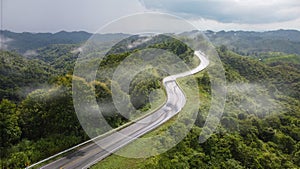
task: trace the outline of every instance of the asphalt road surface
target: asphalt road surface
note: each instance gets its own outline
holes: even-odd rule
[[[75,152],[68,155],[46,165],[40,168],[45,169],[61,169],[59,168],[68,169],[78,169],[87,168],[103,159],[111,154],[111,152],[114,152],[148,132],[156,128],[167,121],[181,111],[187,101],[182,90],[180,89],[175,80],[178,78],[183,77],[194,74],[202,70],[208,66],[209,62],[200,51],[195,51],[195,55],[198,56],[201,61],[200,65],[191,71],[185,72],[179,74],[166,77],[163,81],[166,91],[168,97],[165,105],[158,110],[142,119],[123,129],[104,138],[97,140],[95,144],[94,142],[79,149]],[[99,147],[105,147],[105,150],[101,148]]]

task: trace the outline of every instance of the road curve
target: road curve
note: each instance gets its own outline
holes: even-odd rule
[[[195,55],[199,58],[201,62],[195,69],[185,72],[167,77],[163,79],[163,83],[165,87],[168,98],[166,104],[158,110],[142,119],[127,127],[122,129],[121,130],[106,137],[98,140],[77,150],[73,153],[59,159],[44,166],[40,169],[61,169],[59,168],[68,169],[78,169],[87,168],[108,156],[113,152],[114,152],[150,131],[156,128],[167,121],[181,111],[187,101],[182,90],[180,89],[175,80],[179,78],[194,74],[199,72],[208,66],[209,62],[205,57],[200,51],[195,51]],[[105,147],[105,150],[101,148],[99,147]]]

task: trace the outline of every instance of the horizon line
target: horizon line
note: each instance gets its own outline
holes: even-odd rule
[[[205,32],[210,31],[215,33],[222,32],[256,32],[261,33],[265,32],[280,31],[295,31],[300,32],[300,30],[296,29],[279,29],[261,30],[245,30],[241,29],[235,30],[217,30],[219,31],[213,30],[208,30],[210,29],[204,30],[199,30],[195,29],[195,30],[188,31],[186,32],[198,31]],[[23,33],[40,34],[45,34],[49,33],[50,34],[55,34],[63,32],[69,33],[82,32],[92,34],[96,34],[98,33],[93,33],[89,31],[83,30],[62,30],[50,32],[51,31],[46,32],[48,31],[43,32],[41,31],[33,32],[35,31],[16,31],[5,29],[4,30],[0,29],[0,32],[6,32],[4,31],[15,33]],[[117,32],[119,33],[103,33],[106,34],[129,34],[127,33]]]

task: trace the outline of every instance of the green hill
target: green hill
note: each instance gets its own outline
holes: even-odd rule
[[[300,105],[299,101],[300,91],[299,50],[298,31],[285,31],[281,30],[266,32],[207,32],[214,43],[229,45],[217,48],[221,60],[226,71],[227,85],[228,90],[224,112],[219,128],[204,144],[199,144],[199,133],[208,129],[202,128],[210,107],[210,85],[208,73],[204,71],[194,76],[198,81],[199,93],[192,93],[201,97],[201,104],[195,125],[187,136],[175,147],[162,154],[145,159],[129,159],[114,155],[108,157],[93,167],[98,168],[123,168],[127,166],[131,168],[249,168],[299,168],[300,164]],[[79,54],[77,50],[81,43],[89,34],[81,32],[76,32],[73,39],[70,33],[63,32],[56,34],[37,34],[25,33],[17,34],[6,31],[6,36],[15,40],[9,42],[12,51],[0,51],[0,126],[1,138],[0,153],[1,157],[0,164],[7,168],[21,168],[82,142],[88,138],[78,122],[74,109],[72,94],[72,79],[81,86],[84,92],[95,95],[98,102],[111,102],[111,94],[112,74],[121,62],[132,53],[148,48],[157,48],[164,49],[177,54],[187,63],[193,65],[192,50],[176,40],[163,37],[157,37],[144,44],[135,46],[129,49],[127,43],[140,44],[139,37],[134,36],[117,44],[103,59],[95,81],[91,81],[71,75],[74,64]],[[165,74],[154,69],[148,69],[135,76],[130,85],[130,95],[134,96],[137,108],[147,109],[150,101],[149,96],[152,91],[161,89],[160,81]],[[113,108],[105,110],[111,116],[106,116],[108,123],[115,127],[123,124],[128,121]],[[123,34],[98,35],[98,40],[104,41],[126,36]],[[147,135],[159,135],[161,131],[165,131],[173,123],[168,123]],[[18,54],[32,49],[37,53],[26,57]],[[167,66],[172,59],[166,59],[162,56],[160,61]],[[170,140],[166,137],[159,140],[160,143],[168,144]],[[133,63],[139,63],[142,61],[134,58]],[[91,62],[97,63],[97,58],[93,58]],[[102,68],[108,70],[101,75]],[[180,130],[184,129],[185,125],[180,125]],[[158,147],[152,147],[153,151],[162,147]],[[188,86],[190,82],[181,82]],[[142,154],[145,149],[140,149]]]
[[[8,31],[0,31],[0,35],[5,38],[10,40],[4,44],[7,46],[6,50],[14,50],[22,54],[29,50],[33,50],[53,44],[76,44],[81,43],[87,40],[92,34],[85,32],[82,31],[78,32],[67,32],[63,31],[56,33],[32,33],[26,32],[20,33],[16,33]]]
[[[254,56],[260,53],[265,52],[281,52],[289,54],[300,54],[300,32],[295,30],[279,30],[275,31],[258,32],[238,31],[219,31],[221,32],[206,31],[205,33],[209,39],[212,43],[218,46],[223,45],[227,46],[230,49],[234,51],[243,55],[252,55]]]
[[[47,83],[51,77],[56,75],[58,73],[53,68],[39,60],[29,60],[20,55],[16,53],[4,51],[0,51],[0,101],[4,98],[15,101],[19,101],[26,96],[26,94]]]

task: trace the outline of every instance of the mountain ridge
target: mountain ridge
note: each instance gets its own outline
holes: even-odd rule
[[[300,54],[300,31],[296,30],[287,30],[279,29],[281,30],[276,30],[260,32],[250,31],[221,31],[215,32],[210,30],[202,31],[215,46],[219,46],[224,45],[231,49],[243,55],[257,55],[257,53],[268,52],[270,51],[275,52],[281,52],[289,54]],[[27,32],[17,33],[6,30],[1,30],[0,33],[1,45],[0,49],[5,50],[13,51],[17,51],[18,53],[23,54],[29,51],[33,50],[50,45],[57,44],[80,44],[86,42],[91,36],[95,35],[99,37],[101,41],[109,41],[116,38],[125,37],[129,35],[120,33],[100,34],[95,34],[83,31],[75,31],[69,32],[65,31],[61,31],[54,33],[35,33]],[[186,33],[192,33],[198,30],[194,30]]]

